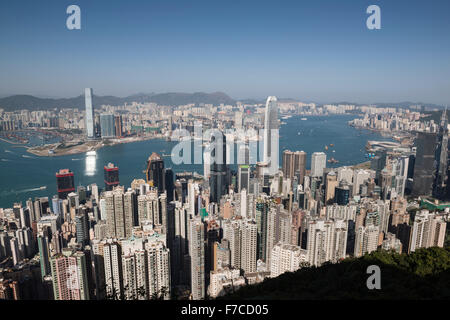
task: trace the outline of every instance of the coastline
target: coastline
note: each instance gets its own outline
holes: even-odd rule
[[[27,147],[27,152],[40,157],[54,157],[79,154],[85,153],[89,151],[95,151],[100,149],[106,146],[112,146],[125,143],[131,143],[135,142],[151,140],[156,139],[163,139],[166,137],[162,135],[152,135],[154,136],[135,137],[116,139],[105,140],[85,141],[80,144],[80,142],[67,146],[61,147],[62,143],[51,144],[35,147]],[[53,153],[50,151],[53,150]]]
[[[8,143],[26,148],[27,152],[39,157],[54,157],[70,155],[81,154],[91,151],[95,151],[107,146],[112,146],[124,143],[130,143],[158,139],[166,139],[167,137],[162,134],[156,134],[158,135],[112,139],[88,141],[75,141],[64,143],[56,143],[39,146],[30,147],[20,143],[16,143],[0,137],[0,140]],[[359,130],[367,130],[378,133],[386,137],[395,138],[396,133],[365,127],[355,126],[350,120],[347,125]],[[329,115],[294,115],[286,114],[292,116],[321,116],[325,117]]]
[[[0,142],[1,141],[14,145],[24,146],[24,144],[19,142],[14,142],[10,140],[4,138],[0,138]]]

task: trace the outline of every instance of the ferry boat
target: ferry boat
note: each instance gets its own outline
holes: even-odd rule
[[[301,118],[302,122],[303,121],[307,120],[307,118]]]
[[[44,190],[48,187],[46,186],[42,186],[38,189],[43,190]]]
[[[89,151],[85,154],[88,156],[96,156],[96,151],[94,150],[90,151]]]

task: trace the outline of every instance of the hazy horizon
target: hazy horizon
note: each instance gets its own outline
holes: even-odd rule
[[[292,100],[304,103],[326,104],[347,103],[370,105],[385,104],[392,104],[392,105],[405,103],[418,104],[434,105],[444,107],[447,105],[425,101],[374,101],[366,102],[368,101],[347,101],[339,100],[323,101],[311,100],[302,98],[290,97],[277,97],[278,100]],[[96,93],[94,87],[94,96],[98,96],[102,97],[107,96],[111,96],[119,98],[126,98],[131,96],[144,95],[154,95],[170,93],[186,93],[184,94],[203,93],[210,94],[219,92],[223,93],[227,95],[234,100],[238,101],[249,100],[254,100],[259,102],[264,103],[269,95],[262,97],[243,97],[237,98],[228,94],[228,93],[222,91],[204,92],[206,91],[190,92],[179,92],[175,91],[159,92],[155,92],[143,93],[145,92],[134,93],[125,96],[121,96],[113,94],[107,94],[101,95]],[[38,95],[26,93],[0,94],[0,99],[15,96],[25,95],[26,96],[33,96],[37,98],[44,99],[70,99],[85,95],[83,91],[81,93],[75,96],[52,96]]]
[[[72,1],[50,0],[43,5],[31,0],[0,2],[0,28],[2,32],[2,49],[0,53],[0,96],[27,94],[42,97],[66,98],[80,96],[84,87],[92,87],[97,95],[129,96],[139,92],[224,92],[234,99],[254,99],[261,100],[270,95],[320,103],[347,101],[355,103],[393,103],[406,101],[445,105],[450,104],[450,40],[449,1],[437,0],[431,4],[422,0],[336,2],[331,0],[311,1],[281,1],[276,3],[264,1],[229,2],[221,3],[201,0],[188,3],[178,0],[154,1],[121,1],[105,2],[80,0],[76,3],[81,9],[81,30],[66,29],[67,9]],[[381,30],[367,30],[367,6],[377,4],[381,9]]]

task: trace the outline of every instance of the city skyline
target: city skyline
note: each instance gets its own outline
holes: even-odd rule
[[[145,0],[126,1],[50,0],[45,4],[30,0],[19,0],[6,4],[0,1],[0,30],[2,34],[0,60],[0,300],[122,300],[161,301],[163,316],[276,316],[272,300],[290,300],[282,309],[303,310],[298,300],[433,300],[450,298],[450,128],[447,106],[450,101],[450,2],[415,0],[301,1],[295,0],[267,1]]]
[[[269,96],[264,107],[252,105],[206,105],[202,109],[194,104],[174,108],[148,104],[135,104],[125,113],[126,106],[96,106],[91,99],[92,89],[86,89],[85,109],[80,112],[72,110],[2,112],[5,118],[0,124],[4,143],[28,143],[26,138],[34,133],[73,132],[72,126],[78,127],[79,135],[61,136],[57,145],[43,143],[31,151],[52,158],[59,147],[68,152],[66,143],[75,139],[75,151],[86,155],[86,165],[97,157],[96,148],[141,135],[151,139],[165,139],[165,147],[172,147],[171,160],[185,142],[201,138],[199,155],[210,154],[205,163],[199,164],[204,174],[189,171],[177,172],[165,165],[164,156],[153,150],[144,163],[146,169],[129,183],[121,179],[121,166],[109,162],[103,166],[104,180],[76,186],[77,174],[70,170],[71,162],[61,162],[70,168],[54,172],[57,194],[12,203],[12,207],[0,208],[0,262],[5,267],[0,274],[0,298],[18,300],[33,293],[41,299],[68,300],[167,300],[171,299],[200,300],[220,297],[268,279],[275,279],[285,273],[342,262],[375,253],[411,255],[423,249],[448,246],[448,222],[450,218],[450,172],[447,118],[444,110],[438,122],[423,120],[423,113],[409,109],[346,105],[324,105],[279,102],[275,96]],[[341,117],[348,112],[353,119],[345,124],[354,133],[363,130],[375,130],[391,135],[390,141],[366,141],[366,162],[330,168],[327,163],[334,164],[335,144],[326,144],[323,152],[315,143],[310,153],[298,150],[301,144],[296,144],[294,151],[280,148],[278,130],[286,130],[287,123],[306,123],[306,116],[319,115],[325,125],[320,130],[328,130],[332,117]],[[34,269],[34,280],[40,284],[34,290],[9,278],[11,270],[27,270]],[[259,162],[251,163],[250,139],[241,133],[263,129]],[[226,162],[236,145],[241,152],[237,172]],[[197,135],[196,125],[200,121],[212,129],[209,135]],[[231,127],[242,130],[226,138],[222,133]],[[134,155],[113,155],[107,160],[116,162]],[[132,123],[142,124],[153,130],[141,130]],[[282,164],[276,161],[282,150]],[[186,133],[180,140],[178,129]],[[153,123],[159,123],[160,127],[148,127]],[[441,165],[433,171],[434,162]],[[307,171],[307,158],[312,159]]]

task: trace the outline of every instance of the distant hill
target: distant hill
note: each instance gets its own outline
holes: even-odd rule
[[[373,103],[378,107],[395,107],[408,108],[411,106],[423,106],[426,110],[437,109],[441,109],[445,108],[443,106],[429,103],[419,102],[412,102],[406,101],[408,102],[388,103]]]
[[[162,105],[175,106],[193,103],[198,104],[202,103],[215,105],[226,104],[234,105],[236,101],[224,93],[220,92],[210,93],[196,92],[198,93],[171,93],[149,94],[138,94],[122,98],[113,96],[94,96],[94,105],[98,107],[102,105],[112,105],[116,106],[134,102],[143,103],[153,102]],[[73,98],[57,99],[41,98],[29,95],[16,95],[8,97],[0,98],[0,107],[7,111],[11,111],[23,109],[34,110],[45,110],[57,108],[84,108],[84,96],[82,95]]]
[[[115,106],[133,102],[144,103],[153,102],[159,105],[175,106],[194,103],[195,104],[209,104],[218,105],[222,104],[231,105],[236,105],[236,100],[222,92],[206,93],[202,92],[188,93],[170,92],[172,93],[142,93],[131,95],[126,97],[104,96],[94,96],[94,106],[109,105]],[[45,110],[59,108],[84,108],[84,95],[71,98],[42,98],[30,95],[12,95],[14,96],[0,97],[0,107],[7,111],[11,111],[23,109],[34,110]],[[423,105],[427,110],[434,109],[442,109],[443,107],[434,104],[407,102],[400,102],[398,103],[379,103],[371,104],[380,107],[408,107],[412,105]],[[241,99],[239,101],[245,104],[265,104],[266,99]],[[285,98],[278,98],[278,102],[302,102],[299,99]],[[349,102],[329,103],[332,104],[344,104],[363,105]]]
[[[450,247],[444,248],[435,248],[420,249],[410,255],[394,253],[380,250],[360,258],[350,258],[336,264],[326,264],[320,267],[305,267],[293,273],[285,273],[276,278],[269,279],[259,284],[246,286],[233,293],[219,299],[248,300],[266,299],[271,300],[288,300],[292,299],[301,300],[360,299],[450,299]],[[376,265],[380,267],[381,273],[381,290],[368,290],[366,283],[370,274],[365,273],[369,265]]]

